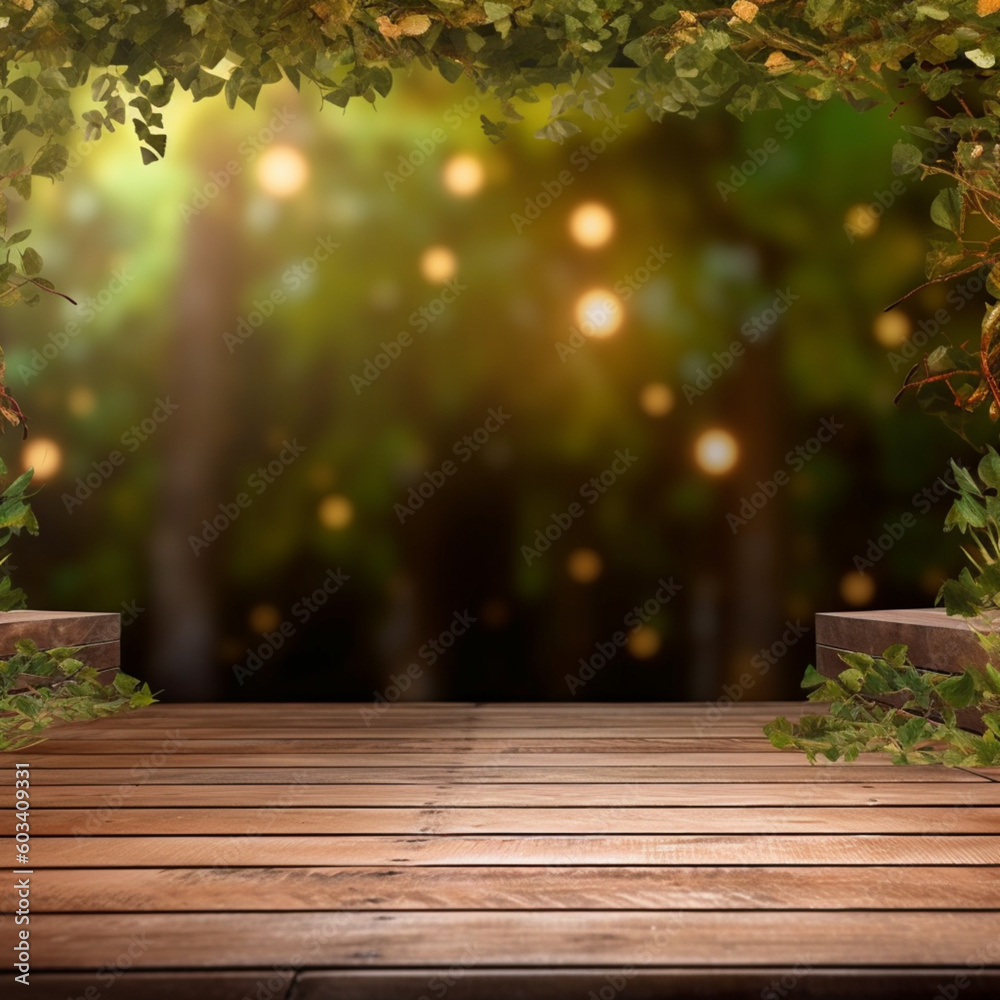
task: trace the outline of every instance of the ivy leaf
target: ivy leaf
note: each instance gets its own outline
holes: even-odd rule
[[[69,155],[65,146],[57,143],[48,143],[39,153],[32,165],[31,171],[34,176],[45,176],[55,179],[65,170]]]
[[[932,221],[939,226],[949,230],[957,235],[961,231],[962,204],[958,189],[954,187],[946,187],[939,192],[932,203],[930,213]]]
[[[891,161],[892,172],[898,176],[910,173],[917,169],[923,162],[923,154],[917,146],[900,140],[893,146]]]
[[[978,695],[974,677],[967,671],[960,675],[951,677],[937,684],[935,692],[948,707],[957,709],[966,708],[976,703]]]
[[[27,248],[21,253],[22,265],[23,271],[25,275],[31,276],[39,274],[42,268],[43,264],[41,256],[32,248]]]

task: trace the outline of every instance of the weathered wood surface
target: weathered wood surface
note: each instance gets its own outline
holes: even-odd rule
[[[1000,988],[997,888],[1000,881],[1000,781],[998,772],[886,766],[882,758],[812,768],[796,754],[773,750],[759,731],[768,718],[818,709],[800,705],[398,705],[366,718],[373,705],[157,706],[138,714],[56,729],[52,741],[16,755],[31,764],[32,997],[56,1000],[110,990],[120,1000],[196,996],[211,1000],[415,1000],[447,994],[449,1000],[533,1000],[622,995],[623,999],[807,997],[933,997],[944,987],[965,998],[996,996]],[[0,963],[11,977],[12,923],[0,921]],[[14,816],[0,813],[0,849],[13,857]],[[0,881],[2,911],[13,909],[13,874]],[[12,758],[3,757],[0,781],[13,783]]]
[[[80,646],[119,641],[121,628],[120,615],[112,613],[64,612],[52,611],[25,610],[21,611],[0,612],[0,658],[7,658],[15,652],[15,643],[22,639],[31,639],[40,650],[68,646]]]

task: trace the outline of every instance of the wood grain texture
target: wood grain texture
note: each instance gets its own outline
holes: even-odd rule
[[[287,836],[257,835],[222,839],[210,836],[33,837],[30,858],[37,867],[207,867],[299,865],[311,866],[434,865],[739,865],[855,865],[861,862],[878,865],[979,865],[995,863],[1000,854],[1000,833],[992,835],[940,835],[908,836],[861,834],[853,836],[749,835],[602,835],[390,836]],[[0,849],[14,856],[13,840],[1,839]]]
[[[34,919],[33,945],[38,966],[111,965],[137,940],[142,946],[133,968],[280,966],[290,959],[293,967],[446,967],[463,963],[545,968],[588,965],[739,966],[792,965],[791,959],[806,965],[881,965],[914,968],[952,964],[956,955],[987,954],[998,947],[996,925],[976,913],[934,911],[932,933],[926,933],[927,919],[923,912],[684,911],[634,912],[625,911],[475,912],[369,912],[339,911],[323,913],[157,914],[41,914]]]
[[[348,785],[300,783],[292,771],[291,781],[273,784],[183,785],[143,784],[144,768],[117,784],[85,785],[32,785],[32,802],[36,808],[84,808],[96,817],[123,807],[183,806],[254,807],[271,810],[280,807],[383,807],[396,806],[449,807],[563,807],[712,806],[879,806],[924,805],[941,807],[1000,805],[1000,784],[981,774],[982,781],[891,782],[809,783],[810,771],[800,783],[725,783],[515,784],[368,784]]]
[[[34,836],[208,835],[226,837],[265,834],[328,835],[360,834],[369,835],[557,834],[786,833],[888,833],[914,835],[933,833],[1000,833],[1000,807],[840,807],[670,807],[597,806],[493,809],[480,807],[422,808],[388,807],[344,808],[312,808],[293,803],[261,808],[146,808],[124,807],[98,814],[79,809],[33,809],[31,827]],[[0,814],[0,835],[12,836],[16,830],[13,813]]]
[[[291,767],[199,767],[149,766],[143,775],[145,784],[190,786],[200,784],[360,784],[365,786],[399,784],[468,784],[475,785],[531,783],[568,784],[580,783],[731,784],[770,782],[775,783],[937,783],[944,778],[955,783],[985,782],[985,777],[958,769],[947,769],[939,765],[898,768],[888,764],[856,767],[842,762],[832,766],[810,766],[789,754],[790,763],[779,766],[716,767],[614,766],[563,767],[554,765],[532,767],[510,766],[475,766],[380,768],[309,766]],[[33,786],[86,784],[97,785],[126,785],[137,762],[121,768],[33,768]]]
[[[395,705],[380,713],[370,705],[157,705],[148,711],[54,728],[52,741],[17,755],[31,764],[32,961],[34,997],[74,1000],[95,984],[103,997],[226,1000],[519,1000],[763,998],[899,998],[932,1000],[950,984],[957,1000],[997,995],[1000,985],[997,877],[1000,866],[1000,771],[889,766],[883,757],[815,767],[766,743],[760,728],[776,714],[794,718],[821,705]],[[12,924],[0,920],[0,966],[10,968]],[[0,851],[12,855],[13,816],[0,812]],[[13,879],[0,880],[0,910],[14,908]],[[0,758],[0,783],[11,781],[11,758]]]
[[[19,611],[0,612],[0,658],[6,658],[14,654],[16,641],[29,638],[40,650],[66,646],[79,646],[120,640],[120,615],[112,613],[62,612],[52,611],[23,610]]]
[[[152,868],[89,869],[36,871],[32,898],[33,912],[233,911],[386,910],[650,910],[671,909],[744,910],[791,909],[814,910],[987,910],[996,907],[995,867],[963,866],[947,870],[948,893],[941,892],[942,870],[938,867],[857,866],[846,873],[840,866],[592,867],[529,867],[509,865],[494,867],[380,867],[374,868],[290,867],[205,869]]]

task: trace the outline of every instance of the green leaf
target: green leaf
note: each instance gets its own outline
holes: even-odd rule
[[[32,248],[27,248],[21,253],[22,263],[22,267],[25,275],[37,275],[41,271],[43,264],[41,256]]]
[[[930,213],[932,221],[940,227],[947,229],[956,234],[961,231],[962,205],[960,196],[957,187],[946,187],[939,192],[932,203]]]
[[[923,154],[917,146],[900,140],[894,146],[892,151],[891,164],[893,173],[897,175],[904,175],[917,169],[923,163]]]
[[[964,673],[947,679],[937,684],[935,689],[936,693],[947,706],[957,709],[966,708],[976,703],[978,694],[974,677],[967,671]]]

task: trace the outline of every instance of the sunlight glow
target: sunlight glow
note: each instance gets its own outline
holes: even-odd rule
[[[584,335],[596,338],[602,338],[614,334],[620,327],[623,321],[623,306],[621,301],[612,291],[598,288],[587,292],[576,302],[575,317],[580,330]]]
[[[469,197],[477,193],[483,186],[485,179],[485,172],[480,160],[469,154],[460,154],[450,158],[445,164],[443,172],[443,181],[445,186],[450,193],[458,197]]]
[[[452,250],[447,247],[438,245],[430,247],[420,256],[420,270],[423,277],[430,283],[437,284],[446,282],[457,274],[458,264],[456,256]]]
[[[305,185],[309,176],[309,164],[298,149],[284,144],[267,149],[261,156],[257,166],[257,180],[263,190],[268,194],[277,198],[288,198],[298,193]]]
[[[62,464],[62,450],[55,441],[47,438],[37,438],[27,442],[22,449],[21,458],[23,469],[34,468],[35,472],[33,479],[38,482],[50,479],[58,473]]]
[[[716,427],[701,434],[695,444],[695,461],[702,470],[712,475],[722,475],[730,471],[735,465],[739,456],[739,448],[736,439],[726,430]]]
[[[615,219],[611,212],[603,205],[597,202],[587,202],[577,207],[570,216],[569,227],[572,238],[580,245],[587,248],[595,248],[603,245],[611,239],[615,228]]]

